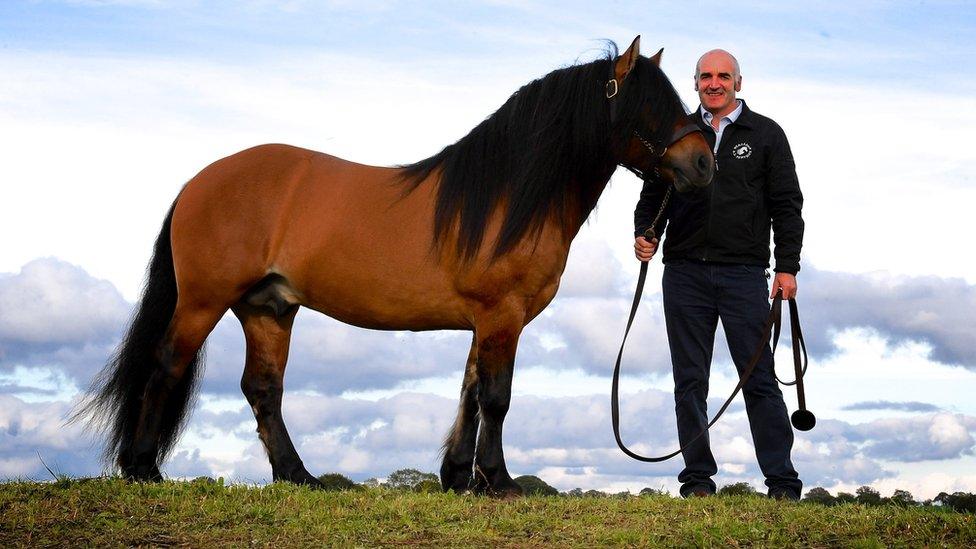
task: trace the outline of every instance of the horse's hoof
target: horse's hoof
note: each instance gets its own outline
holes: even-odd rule
[[[462,494],[471,492],[471,478],[470,476],[466,478],[457,478],[449,484],[444,482],[442,478],[442,487],[444,492],[448,492],[452,491],[457,494]]]
[[[472,475],[471,470],[471,463],[467,464],[467,467],[453,465],[445,461],[442,465],[440,473],[441,486],[445,492],[452,491],[458,494],[466,493],[471,490]]]
[[[322,489],[326,487],[320,480],[312,475],[306,469],[302,468],[287,474],[277,475],[273,476],[275,481],[282,481],[312,488]]]
[[[312,488],[319,489],[325,489],[325,484],[317,478],[309,474],[307,478],[302,479],[298,484]]]
[[[470,492],[476,495],[484,495],[489,494],[490,486],[486,478],[482,475],[478,475],[473,478],[471,483],[469,484],[468,488]]]
[[[506,475],[501,478],[496,478],[493,482],[489,482],[487,478],[483,475],[477,475],[477,481],[472,488],[473,493],[480,495],[486,495],[494,498],[505,499],[509,499],[522,496],[524,491],[515,481]]]
[[[510,499],[522,497],[524,494],[523,488],[509,478],[507,482],[503,481],[496,484],[488,489],[487,494],[493,498],[502,499]]]
[[[123,479],[135,482],[161,482],[163,478],[159,469],[156,465],[148,466],[140,465],[123,467],[121,474]]]

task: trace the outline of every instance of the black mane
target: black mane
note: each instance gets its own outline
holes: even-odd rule
[[[603,59],[556,70],[518,89],[499,109],[455,143],[431,157],[403,167],[409,193],[434,171],[441,170],[434,221],[435,244],[441,243],[454,225],[458,224],[457,253],[465,259],[473,258],[481,247],[490,213],[502,203],[505,209],[503,225],[492,256],[499,257],[512,249],[528,233],[538,234],[549,216],[563,216],[569,208],[578,208],[584,217],[590,213],[616,163],[616,152],[611,147],[627,142],[643,117],[649,127],[641,128],[642,134],[655,142],[666,141],[672,130],[672,123],[685,111],[675,90],[660,68],[647,58],[641,56],[614,99],[618,104],[618,117],[612,129],[609,122],[609,102],[604,89],[619,50],[610,42]]]

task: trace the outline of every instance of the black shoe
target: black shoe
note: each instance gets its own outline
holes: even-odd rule
[[[791,490],[783,488],[778,489],[770,489],[767,496],[771,499],[780,500],[793,501],[797,501],[800,499],[798,494]]]

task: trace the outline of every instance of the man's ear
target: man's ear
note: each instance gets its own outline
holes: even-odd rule
[[[736,78],[734,86],[734,90],[737,92],[741,91],[741,87],[742,79],[741,75]]]
[[[640,54],[639,53],[640,34],[633,41],[629,48],[616,60],[614,71],[614,76],[618,82],[622,82],[634,67]]]
[[[661,57],[663,53],[663,48],[661,48],[657,53],[650,58],[650,59],[653,63],[659,67],[660,67]]]

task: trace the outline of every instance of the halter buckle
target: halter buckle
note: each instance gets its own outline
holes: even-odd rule
[[[606,98],[609,99],[613,98],[618,92],[618,83],[615,78],[609,80],[605,86],[606,90]]]

